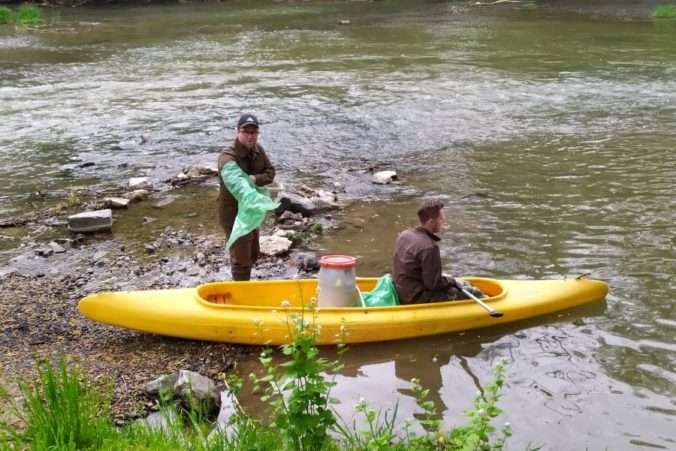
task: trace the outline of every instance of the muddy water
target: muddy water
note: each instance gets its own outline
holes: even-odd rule
[[[333,180],[345,183],[346,196],[360,199],[348,210],[344,229],[329,232],[319,244],[321,252],[359,255],[359,274],[380,274],[389,270],[392,244],[399,231],[411,224],[420,197],[445,198],[450,216],[442,235],[442,258],[451,273],[518,278],[572,277],[587,271],[611,284],[607,303],[512,326],[405,342],[352,347],[336,390],[347,418],[359,395],[382,407],[400,400],[400,417],[412,416],[415,407],[406,386],[413,376],[430,388],[447,424],[457,424],[475,392],[490,378],[490,367],[500,356],[510,359],[501,420],[515,425],[514,449],[530,444],[549,449],[593,449],[674,448],[674,394],[674,233],[676,146],[676,22],[649,19],[652,2],[564,3],[527,10],[512,6],[493,8],[431,2],[315,3],[228,2],[220,5],[165,6],[59,10],[52,25],[33,33],[0,28],[0,204],[0,215],[14,214],[63,200],[70,188],[108,189],[145,173],[159,185],[185,165],[214,158],[217,148],[232,138],[232,125],[242,110],[255,111],[263,123],[261,138],[283,179],[333,187]],[[175,224],[202,223],[206,230],[218,230],[201,211],[212,199],[196,191],[178,195]],[[399,186],[379,188],[370,186],[367,175],[347,169],[374,164],[398,170],[402,182]],[[147,238],[132,235],[145,213],[131,212],[115,223],[140,246]],[[3,253],[15,243],[13,232],[3,231]],[[337,26],[338,19],[351,19],[351,26]]]

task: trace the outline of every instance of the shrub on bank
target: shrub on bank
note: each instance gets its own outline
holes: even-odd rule
[[[40,8],[31,4],[25,3],[16,8],[14,11],[4,6],[0,6],[0,25],[13,22],[17,25],[27,27],[41,25],[45,22],[44,15]]]
[[[653,17],[660,18],[676,18],[676,5],[669,5],[665,6],[657,7],[653,13]]]
[[[38,364],[38,375],[35,382],[19,382],[22,399],[18,402],[0,386],[0,398],[10,405],[21,425],[0,422],[0,450],[21,449],[62,449],[199,450],[358,450],[455,450],[460,449],[488,451],[502,450],[512,431],[507,423],[498,431],[490,422],[501,412],[497,404],[504,381],[504,362],[497,363],[494,372],[494,381],[477,394],[466,424],[450,430],[444,430],[434,402],[428,399],[429,390],[423,388],[417,379],[412,380],[412,390],[422,414],[420,419],[397,420],[397,409],[376,412],[362,399],[355,407],[356,413],[364,417],[366,427],[363,431],[354,423],[346,423],[331,406],[338,401],[331,397],[335,374],[342,368],[341,358],[347,348],[340,344],[337,359],[332,361],[321,357],[315,343],[320,330],[315,323],[316,311],[312,303],[300,313],[289,313],[283,303],[284,315],[278,315],[288,326],[292,343],[279,347],[286,362],[278,363],[270,348],[265,348],[259,357],[265,373],[260,377],[252,376],[256,385],[263,390],[262,400],[270,407],[272,416],[265,422],[250,417],[237,403],[238,411],[227,424],[214,427],[202,413],[192,410],[186,413],[171,404],[161,403],[163,426],[152,426],[144,422],[136,422],[119,429],[112,424],[110,413],[110,387],[90,383],[87,376],[77,367],[68,368],[62,358],[56,370],[48,361]],[[264,324],[257,322],[260,332],[265,333]],[[239,382],[234,384],[236,392],[242,387]]]
[[[12,13],[10,9],[4,6],[0,6],[0,25],[8,23],[11,19],[12,17]]]

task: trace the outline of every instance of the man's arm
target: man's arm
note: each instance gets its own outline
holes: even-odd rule
[[[260,154],[263,164],[263,170],[259,173],[255,174],[251,174],[251,178],[257,186],[264,186],[270,184],[274,179],[276,172],[265,152],[261,148]]]

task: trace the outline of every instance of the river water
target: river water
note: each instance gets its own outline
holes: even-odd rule
[[[233,125],[241,111],[255,111],[263,123],[261,138],[283,179],[317,183],[346,179],[346,195],[360,199],[348,209],[344,227],[326,234],[319,244],[321,253],[344,253],[359,256],[358,275],[389,272],[395,234],[414,223],[415,209],[421,197],[444,198],[448,217],[441,237],[443,261],[452,274],[524,279],[574,277],[585,272],[610,283],[608,301],[577,310],[504,327],[404,342],[352,346],[334,393],[344,401],[339,410],[348,419],[359,396],[384,409],[398,401],[401,419],[416,411],[408,386],[412,376],[422,380],[449,426],[460,422],[476,391],[491,378],[491,367],[502,356],[509,360],[500,420],[513,423],[512,449],[607,449],[676,448],[676,342],[674,223],[676,203],[676,21],[650,19],[651,2],[597,2],[557,2],[531,10],[517,6],[477,7],[462,3],[391,1],[372,3],[318,3],[228,2],[224,4],[63,9],[47,12],[54,22],[39,31],[0,30],[0,216],[18,214],[63,198],[71,188],[114,186],[143,173],[160,182],[193,162],[213,160],[219,147],[233,138]],[[398,186],[370,187],[367,175],[347,169],[362,165],[398,170]]]

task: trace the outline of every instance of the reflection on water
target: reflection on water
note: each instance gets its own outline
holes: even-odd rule
[[[492,364],[500,357],[511,359],[502,405],[515,428],[514,447],[520,449],[532,442],[547,449],[627,449],[630,445],[674,448],[674,307],[676,180],[676,93],[676,22],[649,19],[652,2],[565,2],[544,3],[534,11],[514,7],[478,8],[459,3],[406,1],[329,3],[227,2],[223,4],[60,9],[60,21],[37,32],[19,34],[0,28],[0,179],[0,216],[44,205],[32,192],[63,196],[69,187],[121,185],[127,177],[147,174],[159,184],[196,160],[215,160],[218,148],[233,138],[232,125],[242,110],[256,111],[263,122],[261,139],[283,179],[296,178],[333,186],[327,176],[344,176],[347,193],[361,200],[348,210],[344,229],[328,232],[318,244],[321,252],[357,255],[359,275],[378,275],[390,270],[392,248],[398,231],[415,224],[414,212],[421,197],[444,198],[449,213],[441,244],[445,268],[453,274],[511,278],[570,278],[586,272],[609,283],[608,309],[517,324],[514,329],[490,330],[407,342],[353,347],[336,389],[346,401],[359,394],[382,406],[399,401],[404,417],[416,411],[408,379],[418,377],[428,386],[448,425],[462,421],[461,412],[490,377]],[[185,190],[171,207],[190,216],[175,215],[170,223],[210,233],[218,228],[209,210],[213,193]],[[398,171],[402,184],[389,189],[371,189],[367,177],[346,171],[365,162],[390,166]],[[148,210],[131,211],[114,226],[140,246],[154,230],[152,224],[138,228]],[[2,231],[0,250],[13,246],[12,232]],[[353,20],[349,28],[336,25],[339,17]]]

